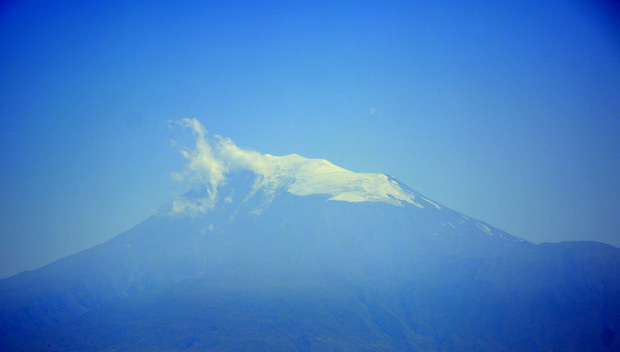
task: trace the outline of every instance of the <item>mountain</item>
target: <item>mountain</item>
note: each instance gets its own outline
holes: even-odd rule
[[[278,157],[241,150],[223,138],[215,147],[205,143],[203,129],[195,128],[198,140],[195,152],[185,152],[189,168],[177,177],[192,178],[198,186],[172,202],[155,215],[109,241],[35,270],[0,280],[0,351],[482,351],[618,351],[620,343],[616,337],[620,326],[620,248],[594,242],[530,243],[438,204],[387,175],[354,173],[325,161],[293,155]]]

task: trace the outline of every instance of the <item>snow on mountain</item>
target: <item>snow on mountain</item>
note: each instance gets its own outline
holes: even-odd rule
[[[288,192],[300,196],[316,194],[325,194],[330,196],[329,200],[346,201],[351,202],[378,201],[400,206],[404,201],[421,208],[424,206],[417,202],[413,193],[400,187],[396,181],[390,180],[385,174],[356,173],[337,166],[326,160],[305,158],[294,154],[282,157],[275,157],[267,154],[268,159],[272,160],[275,166],[270,173],[266,174],[260,186],[284,186]]]
[[[250,171],[257,176],[250,192],[250,196],[261,190],[264,198],[264,202],[269,202],[278,190],[285,190],[294,195],[303,196],[320,194],[329,196],[328,200],[352,202],[382,202],[401,207],[405,202],[420,208],[428,206],[440,209],[438,205],[404,188],[396,181],[383,174],[363,173],[356,173],[337,166],[324,159],[310,159],[294,154],[283,156],[273,156],[239,148],[229,139],[216,136],[213,143],[207,138],[205,129],[196,119],[184,119],[179,123],[184,127],[192,129],[196,137],[196,145],[194,150],[182,150],[182,154],[189,160],[185,172],[176,175],[177,179],[195,181],[199,186],[208,188],[204,197],[191,199],[184,197],[175,200],[172,210],[175,214],[187,212],[191,214],[202,213],[212,208],[218,200],[218,189],[230,182],[230,174],[240,170]]]

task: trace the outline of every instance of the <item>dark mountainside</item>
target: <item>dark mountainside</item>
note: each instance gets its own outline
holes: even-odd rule
[[[477,351],[620,351],[620,249],[596,242],[573,242],[533,244],[509,235],[488,225],[427,201],[422,207],[404,202],[401,207],[383,202],[355,202],[330,200],[324,195],[298,196],[279,188],[270,199],[263,189],[250,193],[256,177],[252,172],[238,172],[221,188],[215,208],[197,216],[159,214],[105,243],[35,270],[0,281],[0,351]],[[188,193],[187,199],[199,199],[208,191]]]

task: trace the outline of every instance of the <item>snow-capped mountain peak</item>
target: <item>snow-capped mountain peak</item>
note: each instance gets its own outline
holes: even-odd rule
[[[404,189],[395,181],[389,179],[385,174],[361,173],[356,173],[337,166],[324,159],[310,159],[294,154],[278,157],[269,155],[265,155],[272,165],[257,186],[266,188],[270,191],[275,191],[276,188],[283,187],[289,192],[298,196],[304,196],[316,194],[322,194],[331,196],[328,200],[353,202],[377,201],[397,205],[401,205],[405,202],[418,206],[423,207],[420,203],[416,202],[416,196],[410,191]]]
[[[250,171],[255,177],[251,190],[245,195],[234,195],[238,197],[243,196],[246,201],[258,194],[263,198],[259,203],[263,205],[268,204],[278,191],[285,191],[297,196],[326,195],[329,201],[362,202],[382,202],[397,206],[408,204],[421,208],[428,206],[439,209],[439,206],[408,189],[384,174],[366,173],[356,173],[335,165],[325,159],[311,159],[295,154],[283,156],[274,156],[240,148],[229,139],[216,136],[214,142],[208,139],[204,128],[196,119],[185,119],[179,124],[193,130],[196,137],[195,149],[181,151],[188,161],[185,172],[174,175],[180,180],[189,180],[199,187],[206,188],[201,197],[181,197],[174,202],[171,213],[203,213],[213,208],[221,198],[220,189],[229,185],[232,175],[240,171]]]

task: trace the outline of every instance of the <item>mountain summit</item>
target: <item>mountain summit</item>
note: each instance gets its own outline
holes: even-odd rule
[[[173,176],[191,185],[190,189],[152,217],[107,242],[35,270],[0,281],[0,349],[6,351],[139,351],[152,350],[183,351],[416,351],[617,351],[620,343],[616,337],[620,327],[620,249],[596,242],[570,242],[537,245],[514,237],[490,225],[439,205],[387,175],[355,173],[319,159],[308,159],[295,154],[278,157],[239,148],[227,138],[217,137],[211,143],[199,121],[186,119],[179,124],[192,130],[196,138],[195,148],[180,150],[188,162],[185,170]]]
[[[267,201],[273,198],[277,192],[285,191],[297,196],[320,195],[325,195],[329,196],[328,200],[352,202],[380,202],[400,206],[405,202],[423,208],[424,206],[417,201],[414,192],[402,187],[398,182],[384,174],[356,173],[342,168],[322,159],[310,159],[294,154],[278,157],[267,154],[261,156],[261,168],[255,174],[255,179],[247,195],[248,199],[260,191]],[[213,187],[205,199],[200,199],[201,202],[193,204],[187,198],[178,200],[174,205],[173,212],[182,212],[189,208],[196,210],[201,208],[199,204],[207,204],[209,200],[217,201],[217,188]],[[440,207],[428,200],[420,197],[419,201],[423,201],[428,206]]]
[[[413,191],[403,187],[398,182],[383,174],[356,173],[337,166],[324,159],[310,159],[294,154],[283,156],[275,156],[241,149],[230,140],[217,136],[214,145],[206,138],[206,130],[196,119],[183,119],[180,124],[193,130],[196,136],[196,146],[192,152],[184,148],[181,152],[188,160],[187,170],[183,173],[175,174],[178,179],[190,179],[198,182],[201,187],[205,187],[207,191],[203,198],[190,200],[181,198],[175,202],[172,211],[176,213],[188,212],[204,212],[213,207],[218,197],[218,188],[226,184],[234,171],[245,170],[254,173],[256,177],[247,197],[251,197],[259,190],[268,202],[278,192],[283,190],[298,196],[303,196],[320,194],[329,196],[328,200],[352,202],[382,202],[394,205],[402,206],[404,202],[423,208],[422,202],[440,209],[438,205],[421,197],[417,200]]]

